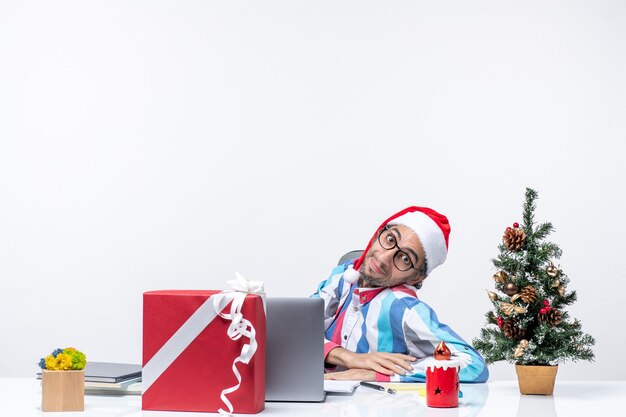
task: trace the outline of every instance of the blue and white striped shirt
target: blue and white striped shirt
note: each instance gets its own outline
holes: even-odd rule
[[[461,364],[459,375],[460,382],[485,382],[488,378],[488,370],[481,355],[470,345],[445,324],[439,322],[435,313],[428,305],[417,298],[415,286],[403,285],[387,288],[359,288],[357,282],[351,285],[343,280],[343,274],[351,262],[335,267],[328,279],[321,283],[313,297],[321,297],[325,304],[325,358],[333,348],[340,346],[355,353],[381,352],[402,353],[419,358],[413,365],[413,373],[403,375],[395,374],[391,376],[377,373],[377,381],[425,382],[425,359],[433,356],[436,347],[442,339]]]

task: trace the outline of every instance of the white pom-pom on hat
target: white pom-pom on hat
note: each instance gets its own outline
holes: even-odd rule
[[[350,284],[351,284],[357,281],[360,275],[358,271],[356,269],[355,270],[353,265],[349,265],[348,267],[349,268],[344,271],[343,276],[344,281]]]

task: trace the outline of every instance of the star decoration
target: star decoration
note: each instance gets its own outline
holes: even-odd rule
[[[439,386],[438,386],[435,391],[435,395],[441,394],[441,390]]]

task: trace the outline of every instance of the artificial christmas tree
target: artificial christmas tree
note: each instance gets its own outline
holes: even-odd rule
[[[474,347],[483,354],[488,364],[502,360],[515,362],[521,393],[551,395],[557,370],[557,364],[567,360],[593,360],[594,356],[591,347],[595,342],[592,336],[582,332],[580,321],[570,318],[564,307],[576,302],[576,291],[566,291],[569,279],[561,269],[555,265],[555,260],[560,258],[562,250],[555,244],[544,240],[554,230],[551,223],[534,224],[535,201],[538,195],[534,189],[526,188],[522,225],[515,223],[505,230],[498,257],[492,261],[497,271],[493,278],[497,292],[488,291],[489,298],[493,304],[494,310],[487,313],[487,323],[495,325],[482,328],[480,337],[473,340]]]

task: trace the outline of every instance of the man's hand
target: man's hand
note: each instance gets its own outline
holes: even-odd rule
[[[406,371],[412,372],[413,369],[410,364],[418,359],[416,357],[398,353],[377,352],[367,353],[355,353],[340,347],[331,350],[325,361],[331,364],[345,366],[346,368],[360,370],[372,370],[386,375],[401,374],[406,374]]]
[[[352,354],[346,366],[350,369],[366,369],[375,371],[387,375],[402,374],[406,374],[406,371],[412,372],[412,368],[410,362],[417,360],[414,357],[407,355],[397,353],[375,352],[370,353],[365,353],[361,354],[355,353]]]
[[[371,370],[365,369],[351,369],[346,371],[334,372],[324,374],[324,379],[329,380],[349,380],[372,381],[376,381],[376,372]]]

